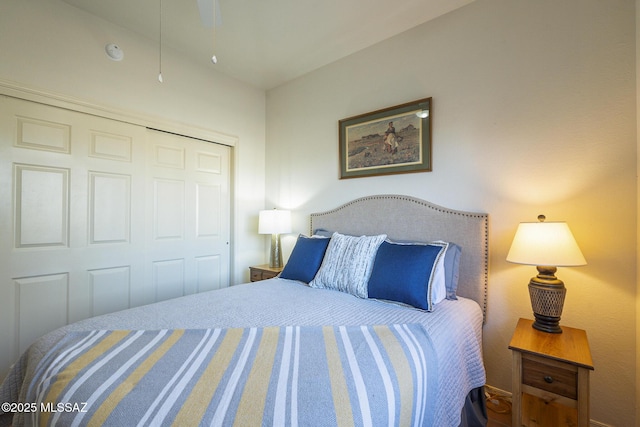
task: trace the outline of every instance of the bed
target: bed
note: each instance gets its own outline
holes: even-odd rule
[[[17,361],[0,388],[0,423],[6,425],[237,425],[376,425],[473,426],[486,423],[483,391],[485,376],[482,354],[482,328],[485,314],[488,273],[488,215],[447,209],[413,197],[398,195],[380,195],[360,198],[332,210],[311,215],[309,236],[300,236],[281,277],[178,298],[80,321],[56,330],[37,340]],[[426,287],[427,296],[417,308],[396,283],[406,276]],[[422,264],[429,258],[428,280],[421,282],[406,266],[413,261]],[[444,262],[446,253],[456,254],[454,268]],[[368,257],[348,256],[354,249],[369,253]],[[354,267],[345,270],[346,260]],[[446,286],[437,281],[446,277]]]

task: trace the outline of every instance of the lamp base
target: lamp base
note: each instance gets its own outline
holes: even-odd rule
[[[559,325],[563,308],[566,291],[564,283],[555,277],[556,267],[539,266],[537,267],[539,274],[535,277],[531,278],[529,285],[529,290],[532,308],[534,313],[535,320],[532,326],[538,330],[549,333],[563,333]]]
[[[269,267],[274,268],[281,268],[283,265],[281,249],[281,243],[280,234],[272,234],[271,241],[270,254],[270,258]]]
[[[532,327],[543,332],[552,333],[562,333],[562,329],[559,325],[560,317],[553,318],[544,316],[534,313],[535,320]]]

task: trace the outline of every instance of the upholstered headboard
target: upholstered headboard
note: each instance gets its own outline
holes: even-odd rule
[[[359,198],[329,211],[311,214],[311,232],[321,229],[355,235],[387,234],[391,240],[408,240],[425,242],[439,240],[452,242],[462,247],[458,289],[458,295],[475,300],[479,304],[486,316],[486,309],[488,278],[488,214],[467,212],[448,209],[414,197],[401,195],[375,195]]]

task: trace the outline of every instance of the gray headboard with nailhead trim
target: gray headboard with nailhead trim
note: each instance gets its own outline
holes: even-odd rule
[[[355,235],[387,234],[391,240],[408,240],[425,242],[439,240],[454,242],[462,247],[459,281],[457,295],[475,300],[481,307],[486,316],[488,277],[488,214],[461,211],[445,208],[414,197],[402,195],[374,195],[359,198],[329,211],[311,214],[311,232],[321,229]]]

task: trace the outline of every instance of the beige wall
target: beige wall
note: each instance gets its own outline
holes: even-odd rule
[[[158,82],[158,50],[157,43],[87,14],[59,0],[1,0],[0,5],[0,79],[17,83],[32,89],[44,90],[101,106],[156,118],[160,127],[166,124],[204,129],[230,135],[238,141],[234,149],[234,181],[236,199],[234,217],[236,224],[235,247],[235,282],[248,281],[248,265],[264,262],[264,240],[257,233],[257,212],[264,207],[265,92],[218,74],[205,57],[202,66],[191,64],[167,46],[163,50],[163,85]],[[126,55],[122,63],[108,60],[103,47],[108,43],[118,43]]]
[[[568,221],[590,265],[558,270],[569,289],[562,324],[587,329],[597,370],[592,374],[592,419],[615,426],[633,425],[640,374],[638,369],[636,251],[637,190],[636,171],[635,1],[631,0],[523,0],[482,0],[335,63],[269,92],[266,99],[263,92],[217,74],[212,68],[187,64],[179,54],[168,49],[164,52],[164,85],[157,84],[157,49],[154,42],[89,16],[57,0],[3,0],[0,4],[0,78],[93,103],[167,119],[236,136],[239,142],[235,149],[236,209],[236,281],[246,278],[246,266],[265,260],[264,240],[256,235],[256,212],[264,206],[266,173],[267,205],[294,208],[296,231],[307,232],[309,212],[331,208],[352,198],[375,193],[402,193],[421,197],[449,207],[490,213],[491,266],[488,321],[485,327],[485,355],[489,384],[510,390],[510,356],[507,346],[517,317],[531,317],[526,285],[533,269],[504,262],[517,222],[532,220],[542,211],[551,219]],[[337,120],[427,96],[434,97],[433,172],[338,181]],[[117,42],[125,51],[125,61],[118,63],[107,60],[102,49],[107,42]],[[265,122],[267,135],[265,172]]]
[[[532,221],[542,212],[551,220],[567,220],[589,264],[581,268],[559,268],[558,275],[569,288],[562,324],[587,330],[596,369],[592,376],[592,419],[616,426],[634,425],[636,396],[636,221],[637,217],[635,75],[635,0],[521,0],[478,0],[468,6],[311,73],[267,93],[267,204],[295,209],[295,232],[308,232],[308,213],[332,208],[355,197],[379,193],[411,194],[453,208],[490,213],[490,273],[488,315],[483,344],[489,384],[507,390],[511,389],[510,353],[507,347],[518,317],[532,317],[526,284],[536,269],[507,263],[505,258],[518,222]],[[433,97],[433,172],[346,180],[338,180],[337,120],[428,96]],[[284,242],[290,248],[293,237]]]
[[[640,133],[640,0],[636,0],[636,49],[635,53],[636,75],[636,138]],[[636,304],[636,337],[638,337],[640,330],[640,278],[638,275],[637,267],[640,263],[640,229],[638,229],[638,218],[640,218],[640,185],[636,184],[637,199],[636,226],[636,256],[636,279],[637,283]],[[636,339],[636,390],[640,390],[640,339]],[[635,399],[636,405],[636,417],[635,426],[640,427],[640,393],[636,393]],[[638,177],[638,167],[640,164],[640,143],[637,138],[637,150],[636,173]]]

